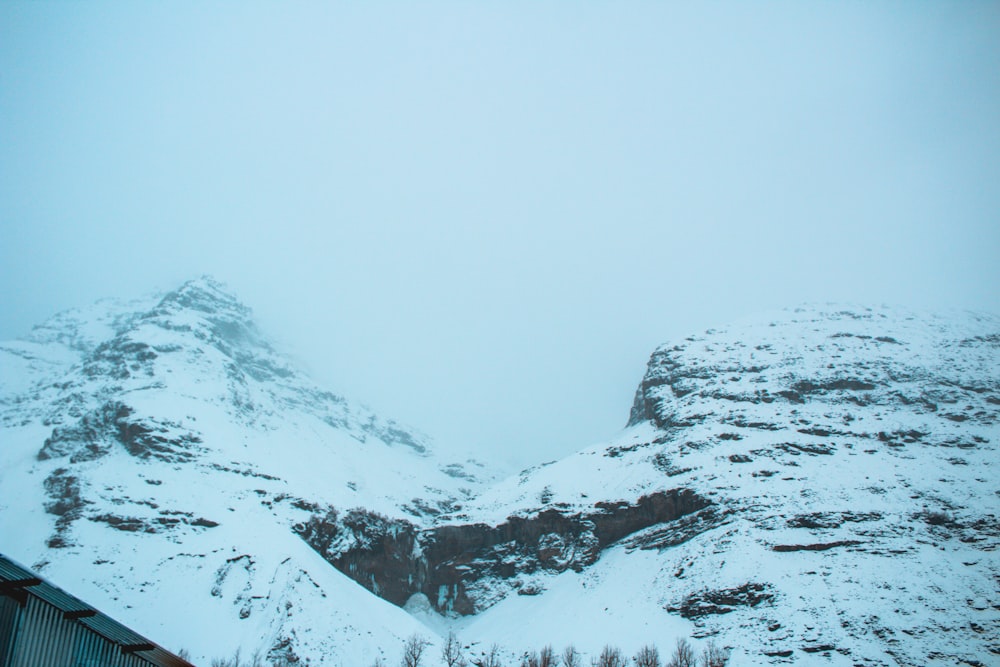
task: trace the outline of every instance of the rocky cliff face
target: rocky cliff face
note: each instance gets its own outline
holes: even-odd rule
[[[599,502],[586,513],[551,508],[511,517],[499,525],[447,523],[420,531],[410,522],[358,510],[349,511],[342,519],[334,509],[296,526],[296,532],[339,570],[384,599],[402,607],[414,594],[424,594],[437,612],[470,615],[484,610],[511,592],[529,596],[541,593],[523,578],[541,572],[556,574],[570,569],[580,571],[596,562],[604,548],[650,526],[668,524],[707,507],[709,502],[688,490],[675,489],[637,498],[635,502]]]
[[[996,423],[997,380],[988,373],[1000,342],[995,334],[971,332],[966,336],[949,330],[946,321],[900,321],[883,312],[868,310],[822,313],[804,312],[793,333],[783,326],[771,340],[760,329],[735,339],[713,331],[655,351],[633,401],[629,426],[649,420],[662,430],[688,427],[708,418],[704,407],[726,406],[733,427],[764,429],[791,421],[799,424],[796,407],[826,405],[843,410],[879,407],[938,418],[936,430],[955,430],[951,424],[967,422],[988,426]],[[752,412],[749,406],[770,405],[771,422],[741,422],[739,415]],[[936,332],[944,339],[933,340]]]

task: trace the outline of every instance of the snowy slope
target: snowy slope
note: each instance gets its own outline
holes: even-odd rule
[[[645,640],[668,648],[676,635],[710,636],[733,650],[737,664],[777,664],[799,660],[832,665],[998,664],[1000,657],[1000,476],[997,471],[1000,406],[1000,319],[962,313],[945,318],[879,309],[798,309],[724,330],[709,331],[657,349],[635,398],[629,426],[617,441],[598,445],[493,486],[463,508],[463,521],[498,522],[511,515],[529,516],[554,505],[566,513],[591,511],[599,501],[630,501],[663,489],[685,488],[711,502],[706,508],[674,522],[655,525],[619,541],[583,572],[534,573],[536,597],[509,596],[464,623],[468,633],[536,647],[545,636],[564,643],[574,634],[593,652],[605,638],[633,651]],[[576,620],[570,625],[547,622],[552,609],[574,609]]]
[[[378,655],[396,664],[404,638],[416,632],[435,641],[455,630],[475,657],[496,642],[509,664],[526,650],[574,644],[590,659],[608,642],[630,654],[650,642],[667,654],[677,637],[711,638],[734,651],[732,664],[927,665],[995,665],[1000,655],[1000,482],[996,469],[1000,408],[1000,318],[964,313],[939,316],[881,308],[807,308],[783,312],[664,345],[654,353],[633,402],[628,425],[618,437],[491,485],[481,465],[443,462],[422,436],[315,385],[272,348],[253,323],[250,311],[211,279],[199,279],[168,294],[130,303],[105,302],[57,316],[21,340],[0,344],[0,549],[169,648],[187,648],[201,664],[240,649],[296,657],[311,665],[370,665]]]
[[[352,664],[373,659],[382,646],[394,648],[420,625],[401,610],[373,596],[328,565],[294,533],[294,526],[327,507],[363,508],[423,524],[432,513],[469,495],[477,482],[462,466],[439,461],[432,453],[426,438],[318,387],[274,351],[254,325],[250,311],[210,278],[191,281],[172,293],[130,304],[103,303],[53,318],[24,339],[0,346],[3,389],[0,417],[0,549],[162,643],[206,662],[240,648],[310,659],[313,665],[333,658]],[[369,642],[347,641],[359,636],[373,638]]]

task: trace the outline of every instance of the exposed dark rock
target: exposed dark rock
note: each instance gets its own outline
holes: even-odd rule
[[[647,365],[647,371],[636,392],[628,422],[629,426],[651,420],[661,429],[684,428],[704,420],[705,415],[691,415],[679,418],[664,401],[664,397],[682,398],[696,391],[703,385],[705,380],[711,380],[719,374],[727,372],[760,372],[757,368],[736,369],[694,364],[683,364],[675,358],[674,353],[684,351],[680,346],[669,349],[660,349],[653,353]]]
[[[778,448],[796,456],[800,453],[805,453],[811,455],[831,455],[837,450],[832,446],[813,444],[787,443],[782,443],[774,446]]]
[[[363,429],[389,445],[400,444],[410,448],[421,454],[427,454],[428,451],[426,445],[419,440],[415,435],[401,428],[394,421],[382,422],[374,419],[369,422],[362,425]]]
[[[469,615],[486,607],[491,601],[475,599],[474,584],[487,580],[511,580],[520,575],[542,571],[559,572],[569,569],[580,570],[596,561],[604,548],[644,528],[672,521],[707,507],[708,501],[687,490],[681,489],[647,495],[634,502],[598,503],[590,513],[567,514],[558,509],[546,509],[528,516],[514,516],[498,526],[479,524],[441,526],[421,531],[405,520],[391,519],[362,509],[352,510],[340,518],[334,509],[295,527],[296,532],[339,570],[387,600],[401,607],[415,593],[424,593],[437,610]],[[688,530],[705,529],[707,518],[688,526]],[[652,536],[649,548],[654,548]]]
[[[928,511],[917,515],[930,525],[939,526],[949,525],[954,523],[954,519],[950,513],[942,511]]]
[[[49,475],[44,482],[44,488],[51,501],[45,505],[46,511],[57,516],[65,516],[78,512],[85,504],[81,497],[79,479],[75,476],[70,474],[66,468],[58,468]]]
[[[534,596],[539,595],[545,591],[545,589],[535,584],[527,584],[517,589],[517,594],[523,596]]]
[[[401,507],[402,510],[415,517],[435,517],[444,514],[454,512],[458,506],[452,501],[447,499],[434,501],[430,501],[420,498],[413,498],[411,502]]]
[[[191,461],[203,449],[199,446],[202,441],[201,437],[193,433],[182,431],[176,422],[148,418],[141,420],[128,420],[123,418],[118,423],[118,439],[130,454],[140,459],[156,459],[168,462]]]
[[[910,444],[919,442],[928,434],[915,430],[898,430],[893,432],[879,432],[876,437],[881,442],[894,446],[901,446],[905,444]]]
[[[218,464],[211,464],[210,467],[215,470],[237,474],[246,477],[252,477],[272,481],[280,481],[278,477],[243,467],[237,467],[241,464],[233,463],[231,466],[225,466]]]
[[[793,390],[783,390],[776,392],[776,394],[792,403],[803,404],[804,400],[801,394]]]
[[[92,521],[106,524],[114,529],[127,532],[134,532],[157,533],[163,530],[171,530],[186,525],[202,528],[211,528],[219,526],[217,522],[203,518],[193,518],[190,512],[164,512],[159,516],[149,519],[106,513],[87,517]]]
[[[756,390],[752,392],[734,392],[716,388],[711,388],[704,391],[699,392],[698,397],[707,399],[723,400],[736,403],[748,403],[756,405],[763,403],[772,403],[776,399],[765,389]]]
[[[736,588],[711,591],[703,591],[687,596],[677,607],[667,607],[667,611],[679,613],[682,617],[690,619],[729,613],[741,606],[755,607],[774,598],[774,594],[770,592],[770,586],[766,584],[749,582]]]
[[[810,646],[800,648],[802,651],[808,653],[815,653],[833,651],[837,650],[835,646],[828,644],[822,644],[818,645]]]
[[[799,381],[792,385],[791,389],[799,394],[803,395],[833,391],[870,391],[875,389],[877,386],[869,382],[854,379],[844,378],[818,382],[814,382],[807,380]]]
[[[798,432],[807,435],[826,438],[832,436],[851,438],[867,439],[872,437],[870,434],[847,431],[830,428],[809,427],[798,429]]]
[[[841,540],[833,542],[802,545],[795,544],[789,545],[776,545],[772,546],[772,550],[776,552],[815,551],[823,551],[844,546],[855,546],[862,543],[855,540]]]
[[[606,450],[604,455],[610,458],[617,458],[626,453],[634,451],[649,446],[654,443],[638,443],[629,445],[611,447]]]
[[[776,393],[790,402],[800,404],[804,403],[807,397],[814,395],[837,391],[871,391],[877,388],[875,384],[859,380],[842,378],[817,382],[809,380],[802,380],[795,383],[788,389]],[[859,401],[858,397],[852,397],[854,403]]]
[[[294,527],[295,532],[315,550],[325,557],[331,557],[333,552],[332,547],[334,541],[341,532],[341,525],[338,520],[339,516],[336,508],[329,508],[325,514],[316,513],[305,522]]]
[[[317,503],[296,497],[291,503],[294,508],[305,511],[315,513],[319,512],[321,508]]]
[[[638,548],[643,550],[662,549],[679,545],[692,539],[701,534],[725,524],[732,513],[732,510],[720,511],[712,505],[695,513],[686,515],[674,520],[636,533],[626,539],[624,543],[627,548]]]
[[[742,416],[727,420],[723,420],[721,422],[742,428],[748,428],[769,431],[774,431],[783,430],[785,427],[773,423],[756,421],[752,422],[748,422]]]
[[[82,416],[77,423],[71,426],[54,428],[37,455],[40,461],[69,455],[72,463],[93,460],[107,454],[115,442],[122,445],[131,455],[144,459],[150,458],[170,462],[190,461],[201,451],[201,438],[197,435],[183,430],[177,422],[136,417],[131,407],[119,401],[109,401]]]
[[[866,513],[844,512],[816,512],[808,514],[800,515],[793,517],[786,522],[787,527],[818,529],[839,528],[844,522],[864,522],[881,520],[882,514],[875,512]]]
[[[748,463],[752,462],[752,458],[746,455],[742,454],[733,454],[728,457],[730,462],[737,463]]]
[[[131,413],[130,409],[122,403],[114,401],[106,403],[97,409],[86,414],[73,426],[54,428],[50,436],[46,439],[37,455],[38,460],[46,460],[71,455],[73,462],[93,460],[107,453],[114,442],[113,434],[117,432],[119,420],[123,419]]]
[[[690,467],[679,467],[674,465],[670,457],[661,452],[653,457],[652,462],[655,467],[669,477],[677,476],[692,470]]]
[[[127,335],[123,335],[101,344],[87,357],[83,364],[82,371],[87,377],[93,378],[98,377],[122,380],[138,375],[149,376],[153,375],[152,363],[159,355],[146,343],[131,340]]]
[[[132,517],[128,517],[111,514],[103,514],[89,517],[91,521],[105,523],[112,528],[122,531],[129,532],[134,532],[157,533],[157,528],[140,518]]]
[[[636,391],[627,424],[627,427],[647,421],[653,420],[654,416],[652,409],[652,401],[648,400],[646,396],[646,387],[642,383]]]
[[[449,476],[458,479],[464,479],[470,481],[476,481],[477,478],[472,474],[468,472],[462,464],[455,463],[446,465],[442,469],[442,471]]]
[[[79,479],[75,476],[70,474],[67,468],[58,468],[47,477],[44,482],[44,488],[50,500],[45,506],[47,512],[58,517],[55,526],[55,533],[48,539],[47,543],[50,548],[61,548],[71,545],[67,536],[70,525],[82,515],[82,510],[89,503],[82,498]]]

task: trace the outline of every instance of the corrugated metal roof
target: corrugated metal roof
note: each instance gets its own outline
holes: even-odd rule
[[[38,578],[34,573],[20,566],[15,562],[0,555],[0,581],[5,583],[23,581]]]
[[[80,623],[105,639],[119,646],[122,651],[133,654],[156,667],[194,667],[189,663],[66,592],[0,553],[0,592],[22,591],[41,600],[62,612],[67,622]]]
[[[147,639],[103,614],[98,614],[92,617],[80,619],[81,623],[101,635],[114,641],[124,647],[131,647],[141,645],[149,645],[150,643]]]
[[[76,612],[92,610],[90,606],[59,588],[52,585],[47,582],[43,581],[40,585],[30,587],[30,593],[50,604],[65,613],[70,612]]]

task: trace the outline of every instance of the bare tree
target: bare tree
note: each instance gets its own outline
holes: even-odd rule
[[[222,658],[213,659],[211,663],[212,667],[240,667],[241,657],[241,649],[237,648],[232,658],[228,659]]]
[[[618,648],[606,645],[597,659],[592,661],[593,667],[627,667],[627,660]]]
[[[701,658],[701,663],[702,667],[725,667],[729,658],[729,652],[716,644],[713,639],[709,641],[703,651]]]
[[[484,657],[478,660],[473,659],[472,662],[475,667],[502,667],[502,663],[500,659],[500,650],[498,645],[493,644],[484,656]]]
[[[404,645],[403,657],[401,663],[402,667],[420,667],[422,657],[429,643],[426,639],[419,635],[414,634],[407,639]]]
[[[569,645],[564,650],[561,657],[562,667],[581,667],[581,660],[580,655],[573,645]]]
[[[557,663],[551,646],[546,646],[539,653],[531,652],[525,654],[522,658],[521,667],[556,667]]]
[[[458,667],[464,663],[464,660],[461,651],[462,647],[454,632],[449,632],[448,636],[442,648],[441,657],[447,667]]]
[[[666,667],[697,667],[696,656],[694,650],[686,639],[679,638],[675,650],[669,662],[667,662]]]
[[[658,649],[652,645],[648,645],[641,648],[633,658],[636,667],[660,667],[661,665]]]

